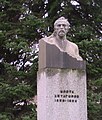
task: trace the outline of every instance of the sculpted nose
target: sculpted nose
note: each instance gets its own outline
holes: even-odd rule
[[[62,29],[63,31],[64,28],[62,24],[60,27],[60,29]]]
[[[63,25],[59,26],[62,28],[63,28]]]

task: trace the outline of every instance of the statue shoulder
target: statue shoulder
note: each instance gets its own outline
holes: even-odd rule
[[[53,35],[49,35],[51,36],[45,37],[40,39],[39,41],[41,41],[41,40],[50,44],[53,44],[54,40],[54,39]]]
[[[77,49],[78,49],[78,48],[77,44],[74,43],[70,41],[68,41],[69,45],[74,48]]]
[[[81,56],[79,54],[79,50],[78,46],[74,43],[70,41],[67,41],[67,49],[66,47],[68,54],[69,54],[73,57],[77,59],[78,60],[83,60]]]

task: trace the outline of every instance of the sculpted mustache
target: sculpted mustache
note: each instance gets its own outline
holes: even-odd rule
[[[59,32],[66,32],[63,30],[59,30]]]

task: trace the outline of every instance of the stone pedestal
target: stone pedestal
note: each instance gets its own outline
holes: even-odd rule
[[[38,109],[37,107],[38,115],[38,120],[87,120],[87,107],[86,88],[86,75],[84,70],[78,70],[60,69],[47,68],[40,71],[38,73],[38,89],[37,87],[38,95]]]
[[[37,83],[37,120],[87,120],[87,104],[86,85],[86,72],[85,68],[86,66],[84,61],[79,61],[75,58],[74,58],[65,52],[60,51],[57,47],[53,45],[49,45],[49,44],[42,41],[40,42],[39,63],[39,67]]]

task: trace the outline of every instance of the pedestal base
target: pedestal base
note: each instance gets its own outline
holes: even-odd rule
[[[37,114],[38,120],[87,120],[87,106],[86,87],[86,75],[85,70],[81,70],[63,69],[47,68],[40,71],[38,72],[37,91],[37,103],[38,105],[37,110]]]

